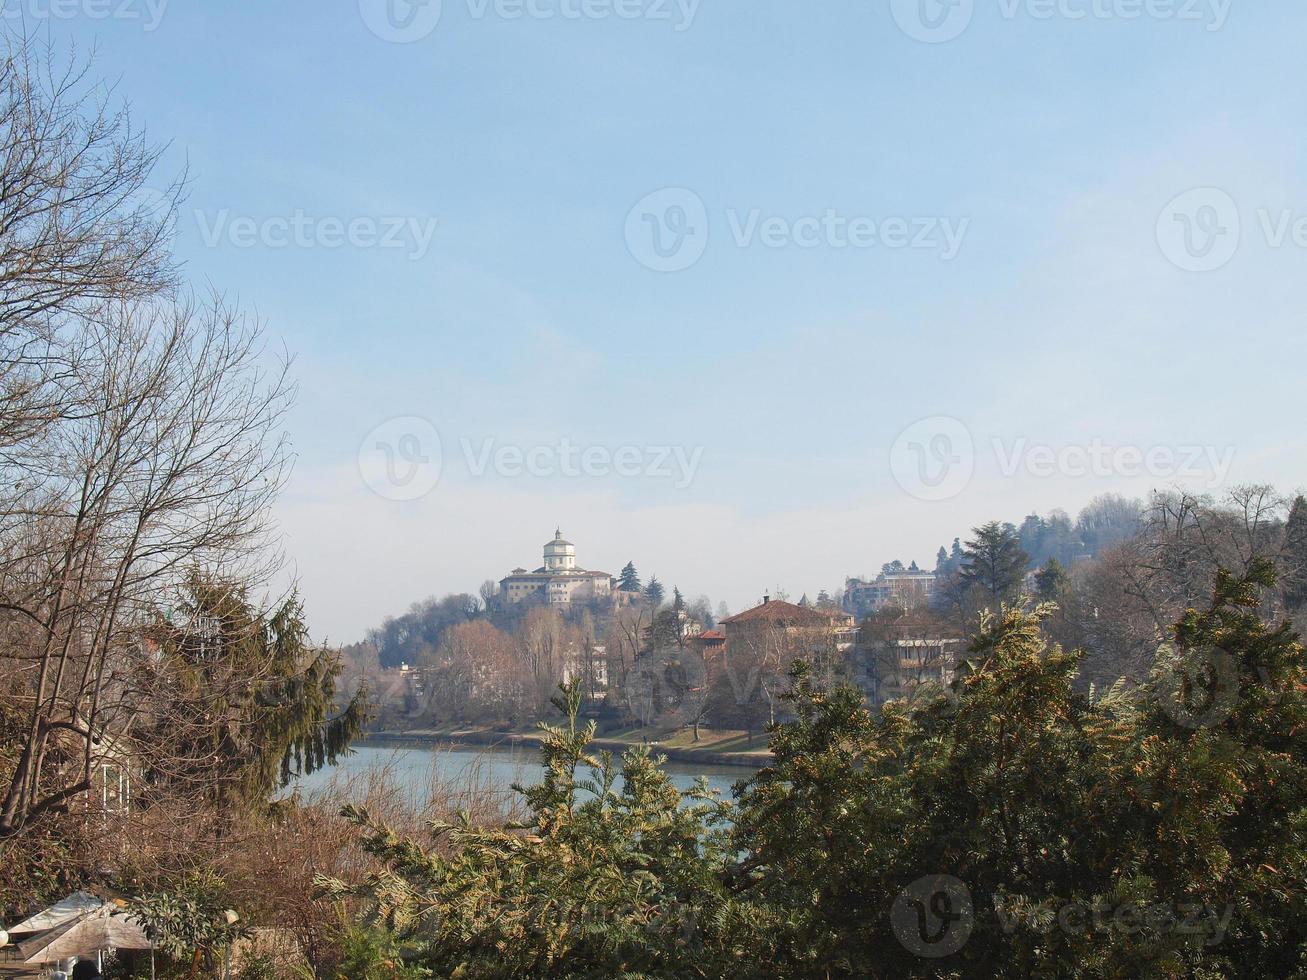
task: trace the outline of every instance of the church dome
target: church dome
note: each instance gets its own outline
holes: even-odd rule
[[[561,530],[557,530],[553,540],[544,545],[544,555],[546,571],[567,571],[574,570],[576,566],[576,548],[572,543],[562,538]]]
[[[561,530],[557,531],[554,539],[544,545],[546,553],[567,553],[567,549],[571,549],[574,554],[575,545],[561,537]]]

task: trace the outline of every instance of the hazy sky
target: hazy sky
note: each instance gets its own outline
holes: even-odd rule
[[[539,564],[541,544],[561,525],[585,566],[616,572],[625,562],[739,610],[773,586],[814,594],[896,557],[930,563],[938,546],[983,520],[1080,505],[1102,492],[1303,481],[1304,300],[1307,296],[1307,93],[1302,70],[1307,8],[1294,0],[861,0],[432,0],[289,0],[279,3],[118,0],[2,0],[7,19],[98,46],[98,64],[157,138],[170,140],[169,169],[189,163],[193,190],[176,235],[190,277],[222,287],[266,318],[271,336],[294,352],[302,394],[289,424],[299,463],[278,509],[315,635],[345,642],[414,601]]]

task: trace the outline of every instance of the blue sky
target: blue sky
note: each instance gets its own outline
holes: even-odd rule
[[[438,23],[403,0],[293,0],[275,5],[164,0],[5,0],[4,12],[96,49],[98,66],[193,182],[176,240],[190,278],[222,288],[267,319],[270,336],[294,352],[302,396],[289,423],[299,462],[278,511],[316,634],[345,642],[427,594],[466,590],[537,558],[556,524],[578,545],[580,564],[615,571],[626,562],[739,610],[773,586],[813,594],[895,557],[930,562],[937,547],[980,521],[1059,506],[1073,512],[1095,495],[1180,485],[1209,491],[1240,482],[1303,483],[1304,293],[1307,289],[1306,93],[1301,68],[1307,8],[1287,0],[954,0],[836,2],[604,0],[444,0]],[[378,468],[383,444],[422,473],[396,490]],[[399,44],[378,36],[411,13],[422,35]],[[656,272],[655,229],[678,267]],[[592,455],[573,476],[562,445]],[[281,232],[298,214],[306,229],[297,244]],[[332,222],[363,229],[342,246]]]

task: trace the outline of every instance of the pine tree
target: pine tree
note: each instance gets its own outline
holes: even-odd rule
[[[940,575],[945,574],[949,570],[949,558],[948,553],[942,545],[938,550],[935,570],[935,574]]]
[[[665,596],[665,589],[655,576],[651,577],[650,581],[643,591],[644,597],[656,608],[662,604]]]
[[[339,711],[334,697],[341,664],[335,651],[311,645],[300,601],[293,595],[270,612],[254,607],[241,591],[220,580],[196,576],[188,580],[180,607],[158,618],[147,634],[158,650],[157,673],[163,682],[156,706],[158,731],[139,741],[148,746],[156,739],[176,757],[158,782],[208,783],[213,800],[261,804],[298,774],[310,773],[335,763],[362,730],[367,716],[367,692],[360,691]]]
[[[1293,503],[1286,525],[1286,538],[1283,563],[1284,567],[1282,593],[1286,607],[1291,611],[1296,611],[1307,604],[1307,499],[1299,495]]]
[[[1051,558],[1045,566],[1036,574],[1036,585],[1039,598],[1049,601],[1059,601],[1070,589],[1070,578],[1065,568],[1057,558]]]
[[[1029,558],[1020,545],[1014,527],[991,522],[973,530],[974,538],[967,543],[960,572],[963,580],[967,585],[977,585],[984,589],[996,607],[1003,602],[1015,598],[1025,574]]]
[[[642,584],[635,566],[633,562],[628,562],[621,571],[618,586],[620,591],[631,593],[640,593],[642,590]]]

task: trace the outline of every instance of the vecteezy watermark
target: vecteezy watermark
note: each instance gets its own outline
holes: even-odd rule
[[[960,36],[969,26],[974,15],[975,0],[890,0],[891,14],[901,30],[911,38],[927,43],[942,43]]]
[[[380,424],[365,437],[358,450],[358,469],[364,484],[384,499],[409,502],[429,495],[453,463],[459,463],[462,472],[475,480],[494,476],[501,479],[643,479],[667,482],[675,490],[685,490],[694,482],[706,448],[667,444],[621,445],[583,444],[564,437],[554,442],[527,445],[504,442],[492,437],[475,439],[464,436],[457,439],[458,455],[445,459],[440,435],[430,420],[405,415]]]
[[[1069,936],[1085,936],[1091,934],[1126,936],[1146,935],[1158,940],[1169,935],[1198,938],[1210,948],[1223,941],[1233,914],[1233,906],[1227,905],[1222,909],[1203,903],[1128,902],[1115,904],[1101,897],[1090,902],[1044,902],[1032,907],[1020,908],[995,896],[994,908],[1002,928],[1009,936],[1021,928],[1047,935],[1055,930]]]
[[[1241,220],[1238,207],[1231,196],[1219,188],[1203,187],[1186,191],[1173,198],[1163,209],[1157,220],[1156,237],[1163,255],[1178,268],[1193,272],[1213,271],[1226,265],[1234,256],[1239,246],[1241,235]]]
[[[993,0],[1000,17],[1006,21],[1026,20],[1037,21],[1167,21],[1198,24],[1211,33],[1224,28],[1234,0]],[[935,44],[947,42],[959,37],[972,23],[976,9],[976,0],[890,0],[891,13],[898,27],[908,36],[918,41]]]
[[[402,216],[315,217],[300,209],[289,215],[265,217],[233,216],[230,210],[224,209],[210,214],[198,209],[194,213],[201,240],[206,247],[213,248],[223,244],[242,249],[261,247],[272,249],[308,248],[337,249],[341,248],[403,250],[411,261],[420,261],[428,254],[438,228],[439,219]]]
[[[1060,477],[1073,478],[1129,479],[1145,477],[1194,483],[1212,490],[1227,480],[1237,454],[1234,448],[1209,445],[1113,445],[1098,437],[1082,444],[1054,445],[1033,443],[1026,438],[1006,439],[994,437],[988,445],[997,474],[1008,479],[1025,476],[1041,479]],[[899,435],[889,451],[890,469],[897,483],[913,497],[932,502],[951,499],[962,493],[970,483],[978,463],[977,446],[968,427],[955,417],[935,416],[914,422]]]
[[[383,422],[366,435],[358,449],[358,470],[365,485],[380,497],[388,500],[404,502],[418,500],[430,494],[438,484],[442,469],[442,446],[439,434],[430,420],[414,416],[401,416]]]
[[[950,875],[929,875],[912,882],[897,896],[890,910],[891,926],[898,940],[908,951],[925,958],[940,958],[952,955],[962,949],[970,937],[974,926],[974,911],[970,891],[962,881]]]
[[[759,208],[742,209],[726,208],[721,220],[733,245],[741,249],[857,249],[922,250],[936,253],[941,260],[950,261],[958,255],[970,227],[970,219],[933,215],[892,215],[880,217],[843,213],[830,207],[819,214],[797,215],[768,214]],[[645,196],[628,211],[624,231],[628,251],[641,264],[657,272],[677,272],[695,265],[707,250],[711,223],[707,207],[699,195],[684,187],[664,188]]]
[[[1223,447],[1192,445],[1139,447],[1134,445],[1114,446],[1097,437],[1088,443],[1061,446],[1035,445],[1022,438],[1006,444],[1000,439],[991,440],[1001,477],[1012,478],[1023,472],[1035,478],[1051,478],[1059,476],[1074,478],[1148,477],[1199,482],[1211,490],[1224,483],[1234,462],[1236,451],[1233,447]]]
[[[964,491],[974,475],[976,457],[973,437],[967,426],[954,417],[936,416],[918,421],[903,431],[895,441],[890,452],[890,465],[892,474],[901,487],[912,496],[930,502],[952,499]]]
[[[151,33],[159,28],[170,0],[0,0],[0,16],[4,20],[30,23],[44,21],[69,21],[82,18],[97,21],[132,21],[140,23],[144,32]]]
[[[628,213],[625,226],[625,239],[631,255],[644,266],[658,272],[677,272],[693,266],[704,254],[708,245],[709,221],[706,206],[698,194],[685,188],[666,188],[647,195],[634,205]]]
[[[364,23],[373,34],[382,40],[392,43],[411,43],[424,39],[436,30],[442,15],[442,0],[359,0],[359,10]]]
[[[459,441],[468,474],[477,478],[492,474],[504,478],[532,477],[537,478],[642,478],[670,481],[674,490],[687,489],[693,482],[706,449],[702,446],[689,447],[682,445],[625,445],[617,447],[595,444],[583,446],[564,437],[555,443],[526,446],[499,443],[496,439],[486,438],[476,441],[463,437]]]
[[[530,20],[541,21],[601,21],[610,19],[669,23],[677,33],[689,30],[696,18],[701,0],[466,0],[467,15],[473,20],[498,19],[508,21]],[[359,0],[360,13],[369,30],[382,40],[395,43],[411,43],[429,37],[436,29],[442,17],[442,0]]]
[[[1247,224],[1243,219],[1239,205],[1231,195],[1220,188],[1201,187],[1188,190],[1170,200],[1159,215],[1156,228],[1157,241],[1164,256],[1178,268],[1192,272],[1210,272],[1224,267],[1235,257],[1246,237]],[[1307,251],[1307,213],[1290,207],[1263,207],[1252,208],[1255,220],[1250,224],[1266,248],[1276,250],[1289,247]]]
[[[1153,689],[1159,708],[1173,721],[1184,728],[1195,729],[1220,725],[1232,715],[1237,705],[1240,689],[1238,664],[1231,654],[1218,648],[1178,649],[1169,644],[1159,646]]]

